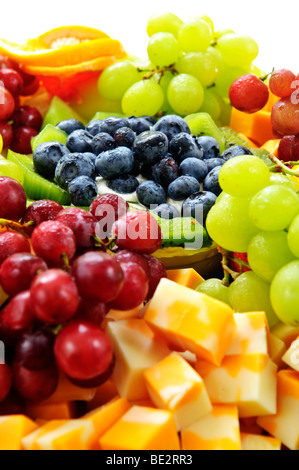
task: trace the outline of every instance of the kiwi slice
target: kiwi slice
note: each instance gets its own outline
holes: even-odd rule
[[[223,153],[225,149],[225,138],[223,134],[214,121],[208,113],[196,113],[187,116],[184,118],[188,125],[192,134],[198,136],[209,136],[214,138],[218,141],[220,148],[220,152]]]
[[[162,219],[158,217],[157,220],[161,228],[163,237],[162,247],[178,247],[182,246],[188,248],[187,244],[191,249],[193,244],[195,250],[211,246],[211,241],[205,228],[193,218],[183,217],[172,219],[173,220]]]
[[[43,122],[42,128],[45,128],[47,124],[51,124],[55,126],[60,122],[64,120],[73,119],[77,119],[85,125],[87,124],[84,118],[81,116],[73,109],[66,103],[58,97],[54,96],[52,100]]]
[[[14,162],[23,172],[24,178],[23,186],[26,192],[28,199],[34,200],[49,199],[57,202],[63,205],[70,205],[70,199],[68,193],[60,188],[60,187],[44,178],[35,172],[33,161],[28,156],[19,154],[9,150],[7,156],[7,160]]]
[[[97,112],[91,120],[91,121],[96,120],[103,120],[109,117],[115,117],[126,118],[127,116],[123,114],[119,113],[111,112],[104,112],[101,111]]]
[[[38,135],[31,140],[31,144],[32,152],[34,152],[37,147],[41,144],[46,142],[57,141],[65,145],[68,137],[68,134],[62,130],[56,127],[51,124],[47,124]]]

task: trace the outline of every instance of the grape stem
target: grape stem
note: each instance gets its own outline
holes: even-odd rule
[[[96,236],[93,236],[93,239],[95,243],[95,248],[98,248],[102,250],[111,255],[114,255],[113,246],[115,242],[115,240],[113,237],[112,239],[106,238],[106,241],[102,240]]]
[[[0,226],[9,229],[19,232],[24,233],[24,229],[25,229],[34,225],[34,221],[30,221],[24,224],[6,219],[0,219]],[[26,234],[24,234],[27,238],[28,238]]]
[[[162,78],[166,72],[170,72],[174,74],[174,75],[179,73],[178,72],[175,68],[175,64],[173,64],[167,67],[152,69],[146,69],[138,68],[136,69],[140,72],[145,72],[145,73],[142,78],[143,80],[147,80],[151,78],[157,74],[158,75],[159,75],[158,81],[159,85]]]
[[[222,256],[222,260],[221,262],[224,274],[224,278],[223,278],[222,282],[224,286],[229,287],[230,283],[230,277],[234,280],[238,278],[243,272],[244,268],[250,269],[250,268],[249,264],[242,260],[236,257],[235,257],[233,253],[218,246],[218,250]],[[234,262],[238,264],[240,268],[240,272],[237,272],[233,270],[229,267],[230,262]]]
[[[274,155],[275,154],[270,153],[268,156],[269,158],[275,165],[274,169],[277,170],[281,170],[283,173],[288,174],[292,176],[299,177],[299,171],[297,171],[290,169],[287,165],[290,163],[285,164]],[[296,163],[292,162],[289,164],[295,165],[297,164],[298,166],[298,162]]]

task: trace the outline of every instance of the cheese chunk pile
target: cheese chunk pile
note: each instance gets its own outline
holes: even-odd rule
[[[203,279],[193,270],[172,271],[168,278],[161,281],[152,300],[146,306],[124,314],[114,311],[107,317],[102,325],[112,341],[115,358],[115,368],[112,377],[99,387],[92,389],[82,389],[72,384],[65,376],[61,375],[57,390],[46,402],[26,404],[26,415],[0,416],[0,450],[203,450],[299,450],[299,328],[279,324],[270,331],[265,312],[235,313],[228,305],[193,290]]]

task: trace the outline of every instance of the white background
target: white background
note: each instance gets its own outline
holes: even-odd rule
[[[121,41],[128,52],[146,58],[146,21],[151,14],[167,10],[176,14],[184,20],[193,15],[208,14],[214,21],[216,29],[229,28],[241,33],[252,36],[258,43],[260,48],[260,54],[255,63],[266,72],[271,72],[272,68],[290,68],[297,74],[299,70],[299,28],[298,21],[299,5],[298,0],[274,0],[270,1],[260,0],[213,0],[202,2],[195,0],[92,0],[2,0],[1,16],[0,37],[21,43],[54,27],[75,24],[79,24],[95,27],[104,31],[112,37]]]

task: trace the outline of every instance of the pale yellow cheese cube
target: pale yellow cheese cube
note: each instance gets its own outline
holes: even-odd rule
[[[281,441],[275,438],[267,436],[251,434],[241,433],[241,447],[243,451],[277,451],[281,450]]]
[[[41,450],[37,442],[37,439],[59,428],[64,424],[68,422],[68,420],[49,420],[51,421],[47,421],[42,424],[39,425],[41,426],[22,439],[22,443],[24,450]]]
[[[267,318],[264,312],[250,312],[248,313],[234,314],[234,318],[236,323],[236,331],[231,344],[226,352],[226,356],[246,354],[253,354],[258,353],[268,355],[268,342],[269,330]]]
[[[291,368],[298,372],[299,372],[299,335],[298,338],[294,341],[293,342],[282,358],[283,361]]]
[[[113,378],[118,391],[121,396],[133,401],[142,400],[148,398],[148,393],[145,384],[143,373],[146,370],[168,356],[170,352],[165,343],[159,338],[154,333],[143,319],[133,319],[124,321],[110,322],[107,327],[106,332],[111,339],[116,359]]]
[[[259,417],[257,421],[258,425],[264,429],[272,436],[280,440],[285,446],[291,450],[299,450],[299,373],[292,370],[281,370],[278,374],[278,399],[277,412],[274,416]]]
[[[192,425],[182,431],[181,436],[182,446],[182,450],[241,450],[241,445],[240,432],[237,407],[230,405],[215,405],[210,413],[202,418]]]
[[[104,450],[180,450],[180,444],[173,417],[171,413],[165,410],[159,410],[152,408],[134,406],[100,438],[100,447]]]
[[[276,336],[271,333],[270,332],[269,341],[269,355],[272,361],[277,365],[279,369],[283,367],[283,362],[282,358],[285,353],[287,349],[285,342]]]
[[[177,429],[179,431],[190,425],[206,414],[210,412],[212,408],[209,398],[202,379],[192,367],[177,353],[173,353],[167,357],[144,373],[147,388],[150,396],[154,404],[159,408],[166,409],[173,413],[174,419],[176,423]]]
[[[288,349],[291,344],[292,342],[296,340],[296,339],[299,335],[299,327],[295,327],[284,323],[280,323],[271,329],[271,333],[275,336],[282,340],[285,344]]]
[[[219,404],[235,404],[238,408],[240,417],[250,417],[266,415],[270,415],[276,413],[277,383],[277,366],[270,360],[268,356],[261,354],[251,354],[249,355],[229,356],[224,358],[220,367],[217,367],[207,362],[201,361],[197,362],[195,368],[203,379],[210,398],[212,403]]]
[[[226,304],[212,298],[206,295],[177,284],[167,279],[162,279],[157,289],[153,298],[149,304],[144,318],[152,328],[156,329],[174,348],[178,348],[184,351],[188,350],[194,353],[200,359],[208,360],[214,364],[219,365],[232,341],[236,326],[234,319],[233,310]]]
[[[55,426],[49,431],[46,427],[47,432],[35,436],[34,443],[37,449],[42,450],[89,450],[89,444],[95,432],[94,426],[91,420],[76,419],[78,420],[69,420],[59,426]]]

